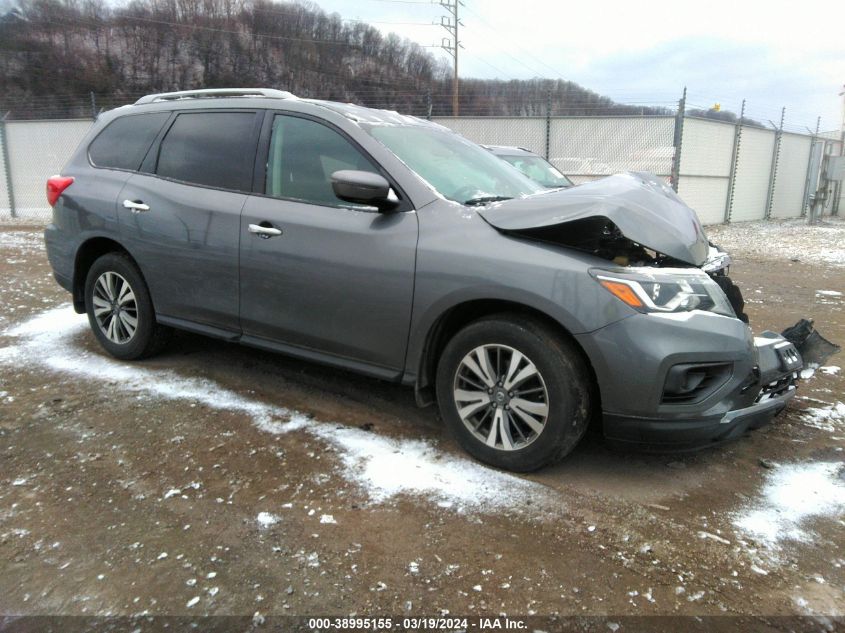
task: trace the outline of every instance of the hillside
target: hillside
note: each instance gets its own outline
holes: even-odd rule
[[[119,105],[151,92],[205,87],[258,86],[283,88],[300,96],[346,101],[421,115],[451,114],[450,68],[423,47],[393,35],[384,36],[375,27],[322,11],[316,4],[249,0],[134,0],[124,7],[113,8],[104,0],[24,0],[0,19],[0,108],[18,118],[88,116],[91,112],[90,93],[94,93],[97,108]],[[656,109],[619,105],[570,81],[541,79],[504,81],[461,78],[461,113],[483,115],[545,115],[549,98],[555,115],[657,113]]]

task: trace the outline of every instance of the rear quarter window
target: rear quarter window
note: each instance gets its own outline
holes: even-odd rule
[[[156,170],[156,174],[163,177],[200,185],[240,191],[250,191],[252,187],[252,178],[256,147],[253,132],[256,114],[252,112],[200,112],[179,114],[161,142]]]
[[[138,170],[143,159],[160,130],[170,116],[169,111],[120,117],[108,124],[89,146],[88,152],[91,163],[98,167],[131,170]]]

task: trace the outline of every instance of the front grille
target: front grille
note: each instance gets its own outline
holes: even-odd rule
[[[771,382],[764,386],[754,402],[757,403],[783,395],[794,389],[798,374],[793,372],[782,377],[777,380]]]

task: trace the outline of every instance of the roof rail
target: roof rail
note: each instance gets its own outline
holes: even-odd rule
[[[136,101],[135,105],[145,104],[164,101],[171,101],[185,99],[239,97],[253,97],[279,99],[296,98],[292,93],[275,89],[251,88],[226,88],[224,89],[208,89],[192,90],[146,95]]]

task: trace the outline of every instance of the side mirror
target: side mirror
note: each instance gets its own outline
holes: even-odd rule
[[[389,182],[381,175],[370,172],[354,170],[340,170],[333,173],[331,177],[333,192],[339,199],[349,202],[377,207],[381,213],[394,209],[398,201],[392,193]]]

